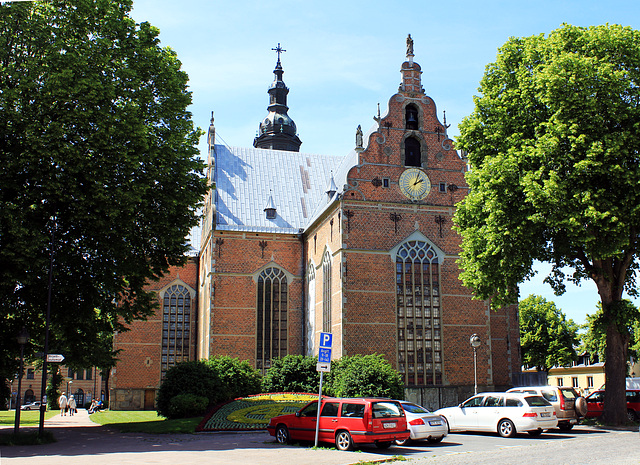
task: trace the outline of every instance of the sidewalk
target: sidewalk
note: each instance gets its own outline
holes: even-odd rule
[[[76,413],[72,416],[69,414],[62,416],[59,414],[49,419],[45,420],[45,428],[74,427],[97,427],[102,426],[90,420],[91,416],[86,409],[78,409]],[[94,415],[98,415],[101,413],[95,413]]]

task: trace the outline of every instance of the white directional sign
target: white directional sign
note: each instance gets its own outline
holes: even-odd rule
[[[320,372],[330,372],[331,365],[330,361],[329,363],[323,362],[318,362],[317,365],[317,371]]]
[[[59,363],[64,361],[65,357],[61,354],[48,354],[47,357],[47,362],[54,363]]]

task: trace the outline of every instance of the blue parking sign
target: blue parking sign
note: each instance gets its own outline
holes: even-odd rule
[[[328,333],[322,332],[320,334],[320,342],[319,346],[325,348],[331,348],[332,344],[332,333]]]
[[[331,361],[331,349],[329,348],[319,348],[318,361],[320,363],[330,363]]]

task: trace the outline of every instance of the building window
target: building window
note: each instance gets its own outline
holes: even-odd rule
[[[421,167],[421,147],[419,141],[413,137],[409,137],[404,141],[405,149],[405,166],[410,166]]]
[[[83,374],[84,374],[83,370],[79,370],[76,374],[76,379],[79,380],[83,380]]]
[[[190,360],[191,330],[191,296],[189,290],[185,287],[181,285],[173,285],[165,291],[163,301],[163,323],[162,340],[161,373],[162,378],[164,378],[168,369],[180,362],[186,361]]]
[[[390,186],[390,179],[388,178],[382,178],[382,183],[383,183],[382,187],[385,188],[389,188]]]
[[[331,297],[332,293],[331,266],[331,260],[328,252],[324,254],[323,263],[323,317],[322,332],[331,332],[331,328],[332,324],[331,319]]]
[[[35,379],[35,375],[34,368],[27,368],[26,380],[27,379]]]
[[[577,388],[579,387],[578,378],[579,377],[572,377],[572,387]]]
[[[558,379],[557,377],[557,386],[562,387],[563,385],[563,378],[559,377]]]
[[[271,359],[287,356],[288,320],[288,292],[286,276],[282,270],[272,267],[264,270],[258,278],[257,301],[257,340],[256,367],[264,373],[271,365]]]
[[[437,253],[426,241],[408,241],[400,247],[396,255],[396,285],[398,345],[398,370],[403,377],[406,386],[425,386],[442,384],[442,311],[440,297],[440,270]]]
[[[442,182],[443,183],[439,183],[439,192],[444,193],[446,193],[446,183]]]
[[[587,387],[589,388],[593,388],[594,386],[593,382],[593,378],[592,376],[588,376],[587,379]]]
[[[86,380],[91,380],[92,378],[92,371],[91,369],[87,369],[85,373],[86,376],[85,377]]]
[[[74,373],[72,369],[70,368],[69,367],[67,377],[71,379],[74,379]]]

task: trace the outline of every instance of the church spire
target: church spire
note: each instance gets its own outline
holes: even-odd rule
[[[270,102],[267,108],[269,112],[259,126],[259,131],[253,143],[254,147],[259,148],[292,151],[298,152],[301,144],[302,143],[296,134],[296,126],[293,120],[288,116],[287,95],[289,91],[282,78],[284,73],[280,59],[281,53],[286,52],[278,42],[277,47],[272,49],[277,52],[277,62],[274,71],[275,79],[268,91],[270,98]]]

